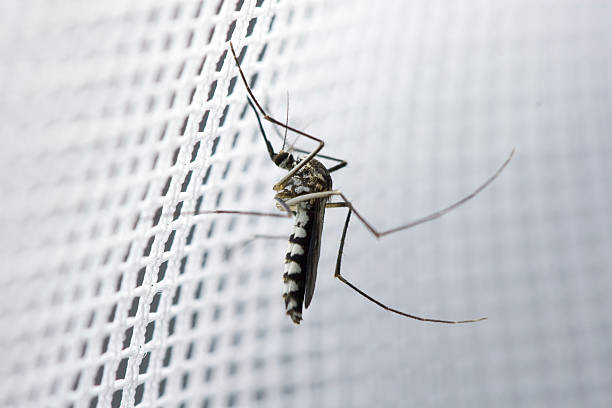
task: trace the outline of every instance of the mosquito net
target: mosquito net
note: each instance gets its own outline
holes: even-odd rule
[[[537,0],[332,1],[218,0],[59,2],[5,0],[0,7],[0,192],[0,288],[0,405],[7,407],[277,407],[608,406],[612,398],[611,341],[612,177],[612,81],[612,5],[609,1]],[[346,160],[349,166],[334,173],[334,184],[377,229],[392,228],[442,208],[468,194],[495,172],[515,146],[517,155],[498,179],[471,202],[438,220],[376,240],[356,218],[349,225],[341,273],[374,298],[408,313],[442,319],[490,318],[483,322],[459,325],[423,323],[386,312],[332,277],[346,209],[327,209],[316,292],[298,327],[284,314],[282,275],[287,239],[252,239],[255,235],[290,236],[291,219],[200,213],[212,209],[275,212],[272,187],[285,173],[271,163],[229,49],[231,39],[258,100],[272,115],[326,141],[323,154]],[[285,144],[309,151],[317,145],[289,132]],[[277,151],[283,145],[284,132],[265,123],[266,132]]]

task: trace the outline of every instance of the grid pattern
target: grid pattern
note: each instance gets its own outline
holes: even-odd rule
[[[612,137],[612,4],[605,0],[395,1],[207,1],[23,2],[5,1],[0,14],[0,129],[5,136],[0,155],[1,226],[0,315],[0,405],[10,407],[276,407],[607,406],[612,402],[612,277],[612,189]],[[288,90],[290,124],[326,139],[325,153],[348,160],[349,166],[334,176],[334,183],[374,225],[383,229],[425,215],[465,195],[487,178],[516,146],[517,156],[498,180],[468,205],[432,223],[377,241],[356,220],[350,225],[342,273],[370,294],[407,312],[437,318],[460,319],[489,315],[487,322],[455,326],[423,324],[386,313],[331,277],[345,210],[328,210],[316,293],[300,327],[284,316],[281,279],[285,240],[248,240],[255,234],[290,234],[291,223],[281,219],[198,214],[208,208],[273,211],[272,184],[284,174],[270,163],[227,46],[232,38],[256,94],[270,111],[284,117]],[[277,148],[281,145],[271,126],[266,128]],[[289,140],[306,149],[311,145],[290,135]]]

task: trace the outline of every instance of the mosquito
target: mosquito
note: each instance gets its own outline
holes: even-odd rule
[[[412,315],[391,307],[374,298],[346,279],[341,273],[341,263],[348,226],[353,212],[371,234],[378,238],[411,228],[438,218],[458,207],[474,197],[495,180],[508,164],[514,155],[514,148],[500,168],[472,193],[443,209],[409,223],[386,230],[379,230],[366,220],[342,192],[332,188],[332,179],[330,174],[345,167],[348,161],[319,154],[325,144],[323,140],[290,126],[288,120],[284,123],[269,115],[262,107],[249,85],[233,46],[230,41],[230,49],[242,80],[248,94],[247,99],[256,116],[259,128],[271,160],[279,168],[289,171],[274,186],[276,206],[286,214],[249,211],[212,210],[204,213],[254,215],[259,216],[294,217],[293,232],[289,238],[289,246],[285,257],[283,280],[284,284],[283,295],[286,313],[294,323],[299,324],[302,319],[302,311],[310,305],[314,293],[321,243],[321,239],[325,210],[329,208],[348,208],[338,250],[334,276],[353,290],[370,301],[390,312],[419,321],[450,324],[478,322],[487,319],[487,317],[465,320],[443,320]],[[287,130],[318,143],[317,147],[309,153],[303,150],[291,148],[284,150],[284,146],[276,153],[266,134],[262,122],[261,117],[267,121],[284,129],[286,138]],[[316,157],[337,162],[332,167],[326,168]],[[295,158],[292,151],[309,154]],[[332,197],[336,197],[339,201],[331,202]]]

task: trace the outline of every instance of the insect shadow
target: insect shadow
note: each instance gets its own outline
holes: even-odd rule
[[[332,188],[332,180],[330,174],[345,167],[348,163],[344,160],[319,154],[325,144],[323,140],[295,128],[272,117],[264,110],[251,90],[233,46],[230,41],[230,49],[242,80],[248,94],[247,100],[256,115],[258,125],[271,160],[279,167],[289,172],[274,185],[276,206],[286,214],[251,211],[217,210],[203,211],[199,214],[234,214],[275,217],[294,217],[294,225],[285,259],[283,279],[284,283],[283,295],[286,312],[295,324],[299,324],[302,319],[302,309],[309,306],[314,293],[319,258],[322,228],[326,208],[348,208],[338,251],[334,276],[362,296],[386,310],[399,315],[420,321],[451,324],[477,322],[487,319],[487,317],[465,320],[445,320],[422,317],[406,313],[388,306],[360,289],[341,275],[341,262],[348,226],[353,212],[371,234],[378,238],[411,228],[438,218],[458,207],[474,197],[495,180],[508,164],[514,155],[514,149],[498,170],[473,192],[445,208],[403,225],[386,230],[379,230],[366,220],[342,192]],[[287,151],[282,148],[276,153],[264,130],[261,118],[285,130],[285,141],[287,130],[318,143],[316,148],[310,152],[291,148]],[[338,163],[327,169],[316,157],[333,161]],[[292,151],[308,153],[305,157],[294,157]],[[336,197],[340,201],[331,202],[332,197]]]

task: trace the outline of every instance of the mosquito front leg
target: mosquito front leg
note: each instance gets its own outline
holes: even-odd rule
[[[249,97],[247,100],[256,117],[260,131],[262,134],[271,158],[273,159],[274,153],[273,149],[268,139],[262,124],[259,112]],[[347,165],[347,161],[345,160],[321,154],[316,154],[316,157],[337,162],[337,164],[328,169],[328,172],[331,173],[344,167]],[[306,154],[310,153],[309,151],[293,147],[288,150],[292,150],[301,153]],[[286,140],[278,131],[276,127],[274,128],[276,133],[281,139]],[[287,130],[286,126],[284,130]]]
[[[236,64],[239,70],[239,73],[247,91],[250,97],[260,113],[262,114],[264,119],[274,124],[317,142],[318,146],[294,167],[278,182],[274,186],[274,190],[278,191],[282,189],[287,181],[311,160],[316,155],[321,151],[325,144],[322,140],[288,125],[283,123],[269,115],[266,112],[261,106],[251,89],[242,70],[233,46],[232,42],[230,42],[230,49]]]
[[[346,160],[341,159],[321,154],[317,154],[315,157],[333,161],[339,163],[326,170],[331,173],[344,167],[348,164]],[[265,139],[267,140],[257,109],[250,100],[251,99],[247,98],[250,106],[253,110],[259,124],[260,129],[263,134]],[[283,140],[283,150],[285,145],[286,139],[286,133],[287,129],[285,127],[285,136],[281,135],[277,127],[274,127],[275,132],[278,137]],[[310,153],[309,151],[297,148],[290,144],[288,151],[294,151],[300,153],[306,154]],[[288,108],[287,111],[287,117],[286,124],[288,124]],[[287,105],[288,107],[288,100]]]
[[[348,164],[346,160],[326,155],[320,154],[320,153],[315,156],[318,158],[332,161],[339,163],[327,169],[329,173],[331,173],[345,167]],[[290,145],[288,151],[294,151],[299,153],[306,154],[311,153],[307,150],[301,149],[294,146]],[[259,113],[256,109],[252,103],[249,104],[253,109],[259,123],[260,122]],[[279,132],[277,127],[274,127],[275,132],[279,138],[283,139],[284,143],[283,144],[284,147],[285,139]]]

